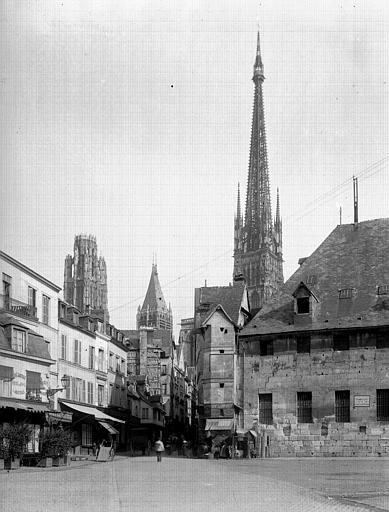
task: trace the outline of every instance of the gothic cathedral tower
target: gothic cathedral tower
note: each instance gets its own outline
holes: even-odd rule
[[[64,299],[70,304],[74,305],[84,314],[92,314],[98,316],[105,321],[109,321],[107,290],[107,272],[105,260],[97,255],[97,246],[96,237],[89,235],[76,235],[74,242],[74,256],[67,255],[65,259],[64,280]]]
[[[277,200],[276,217],[273,225],[271,206],[264,112],[262,85],[265,79],[260,50],[260,39],[258,32],[257,45],[257,52],[254,67],[253,81],[255,86],[248,178],[244,220],[241,213],[239,184],[238,191],[237,210],[234,227],[234,277],[241,275],[245,278],[249,293],[251,309],[261,308],[278,288],[283,284],[282,253],[282,224],[280,216],[279,195],[277,189]]]

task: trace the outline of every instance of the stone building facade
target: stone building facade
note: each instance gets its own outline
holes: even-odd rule
[[[262,455],[279,456],[389,456],[389,265],[387,256],[389,248],[389,219],[379,219],[360,223],[338,226],[309,258],[302,258],[300,267],[273,298],[242,331],[239,340],[239,357],[245,429],[254,429],[260,434]]]
[[[241,410],[238,406],[236,395],[237,332],[245,323],[249,316],[248,294],[244,281],[240,280],[230,286],[220,287],[203,287],[195,290],[195,306],[193,340],[195,349],[196,382],[199,416],[199,431],[200,437],[207,431],[211,430],[230,434],[240,422]]]
[[[96,238],[91,235],[76,235],[74,243],[74,256],[67,255],[65,259],[64,276],[64,300],[68,303],[74,306],[83,313],[96,315],[97,314],[105,321],[109,321],[107,290],[107,271],[105,261],[103,257],[98,257],[98,252]]]
[[[234,230],[234,276],[243,275],[247,285],[252,309],[257,309],[267,302],[283,283],[282,254],[282,224],[280,214],[279,195],[277,190],[277,202],[276,215],[274,224],[272,218],[267,149],[263,95],[262,86],[265,78],[260,48],[260,41],[258,32],[257,51],[254,67],[253,81],[255,86],[248,177],[244,220],[241,211],[240,191],[238,186],[237,212],[235,217]]]

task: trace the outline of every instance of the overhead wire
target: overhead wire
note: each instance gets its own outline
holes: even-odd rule
[[[300,212],[303,212],[300,216],[299,213],[293,214],[282,221],[287,223],[293,219],[294,221],[299,220],[316,210],[320,206],[326,203],[327,201],[332,200],[340,195],[347,184],[348,185],[353,179],[352,177],[345,180],[345,181],[329,190],[317,197],[306,205]],[[208,261],[168,282],[163,284],[163,288],[165,289],[180,280],[193,274],[199,270],[220,259],[231,253],[231,247],[228,250],[216,256]],[[354,176],[363,180],[364,180],[369,178],[381,171],[385,162],[389,159],[389,157],[385,155],[381,160],[374,162],[359,173]],[[112,312],[132,304],[143,299],[145,294],[142,295],[116,307],[111,309]],[[312,204],[313,207],[307,210],[307,207]]]

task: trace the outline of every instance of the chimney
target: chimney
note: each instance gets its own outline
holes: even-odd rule
[[[357,229],[358,225],[358,178],[353,176],[353,189],[354,209],[354,229]]]

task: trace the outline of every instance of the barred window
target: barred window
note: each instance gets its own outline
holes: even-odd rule
[[[339,295],[339,299],[351,299],[352,297],[353,292],[353,288],[344,288],[338,290]]]
[[[296,341],[297,349],[297,353],[310,353],[311,343],[311,338],[309,334],[303,334],[297,336]]]
[[[376,348],[378,349],[389,348],[389,332],[380,332],[376,334]]]
[[[349,334],[343,333],[335,333],[333,336],[333,349],[336,351],[340,351],[349,350]]]
[[[312,423],[312,392],[297,392],[297,417],[298,423]]]
[[[266,394],[259,394],[259,423],[264,424],[273,424],[272,401],[272,396],[271,392]]]
[[[274,350],[273,347],[273,341],[271,340],[260,340],[260,356],[266,356],[273,355]]]
[[[386,283],[386,285],[381,285],[377,287],[377,294],[380,295],[385,295],[389,294],[389,287]]]
[[[350,390],[341,390],[339,391],[335,391],[335,422],[350,422]]]
[[[380,421],[389,421],[389,389],[377,389],[376,394],[377,392],[377,420]]]

